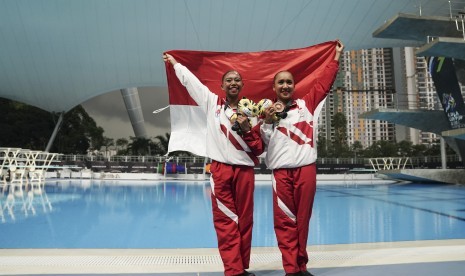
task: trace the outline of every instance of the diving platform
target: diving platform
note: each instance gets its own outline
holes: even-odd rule
[[[418,41],[426,42],[426,37],[443,37],[462,38],[463,40],[462,32],[457,31],[455,19],[449,17],[437,16],[422,16],[410,14],[399,13],[392,18],[386,21],[387,22],[372,33],[373,37],[378,38],[396,39]]]
[[[439,183],[460,184],[464,184],[465,174],[465,169],[395,169],[393,170],[381,170],[376,173],[383,175],[389,178],[403,181],[407,181],[421,183]]]
[[[452,149],[465,155],[465,128],[451,129],[449,121],[443,111],[437,110],[411,110],[389,109],[374,109],[359,115],[359,119],[366,119],[387,121],[387,122],[405,126],[427,132],[434,133],[444,138],[444,139]]]
[[[446,169],[445,167],[441,169],[422,168],[414,168],[409,157],[381,157],[377,158],[371,158],[369,161],[375,171],[376,169],[376,174],[379,178],[390,179],[403,182],[426,183],[436,183],[459,184],[465,184],[465,170],[460,168],[458,169]]]
[[[462,11],[452,15],[452,8],[449,16],[425,16],[400,13],[394,16],[373,32],[372,36],[376,38],[397,39],[411,42],[411,46],[422,46],[416,51],[415,56],[455,58],[465,60],[465,15]],[[451,125],[444,111],[434,110],[408,110],[386,109],[377,109],[361,114],[359,118],[377,120],[381,120],[440,135],[442,146],[444,141],[463,157],[465,153],[465,129],[451,129]],[[447,169],[443,158],[443,169],[408,169],[404,167],[389,167],[393,162],[385,158],[382,168],[378,168],[378,174],[394,179],[413,182],[465,184],[465,169]]]
[[[440,37],[436,37],[430,42],[419,48],[416,52],[416,56],[443,56],[451,58],[455,58],[465,60],[465,42],[464,38]]]
[[[373,32],[373,37],[381,38],[407,40],[412,41],[412,46],[418,46],[413,42],[423,42],[424,45],[419,48],[416,52],[416,56],[438,56],[461,59],[465,59],[465,16],[461,12],[457,17],[431,16],[423,16],[399,13]]]
[[[458,129],[448,130],[441,133],[441,136],[445,137],[449,137],[462,140],[465,140],[465,128],[460,128]]]
[[[410,110],[388,109],[373,109],[373,110],[363,113],[358,118],[364,119],[381,120],[396,124],[402,125],[413,128],[428,132],[435,133],[441,135],[445,131],[450,131],[449,122],[443,111],[437,110]]]

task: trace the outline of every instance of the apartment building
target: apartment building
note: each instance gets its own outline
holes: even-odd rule
[[[320,135],[324,135],[329,141],[333,137],[334,133],[331,127],[331,119],[336,113],[340,112],[344,114],[347,120],[348,145],[352,145],[356,141],[360,141],[364,148],[379,140],[395,141],[395,125],[387,122],[380,121],[359,119],[359,115],[363,113],[374,109],[395,108],[395,91],[393,69],[393,62],[392,49],[375,48],[366,50],[350,51],[345,52],[340,61],[340,71],[333,87],[333,91],[328,97],[324,108],[320,117]]]
[[[425,58],[416,56],[414,48],[409,47],[405,48],[378,48],[345,52],[340,61],[340,70],[332,92],[328,97],[319,120],[320,124],[320,134],[330,141],[335,134],[331,127],[331,119],[336,113],[340,112],[344,114],[347,120],[348,145],[352,145],[356,141],[360,141],[364,148],[370,145],[377,140],[398,141],[406,140],[416,144],[429,144],[437,142],[438,138],[436,134],[426,132],[382,121],[359,119],[359,114],[375,109],[392,108],[418,110],[442,110],[442,106],[438,98],[433,81],[428,71],[428,64]],[[461,86],[463,95],[465,91],[465,87]]]

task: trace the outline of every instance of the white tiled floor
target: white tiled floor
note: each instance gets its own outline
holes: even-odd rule
[[[0,254],[0,275],[43,274],[103,274],[115,273],[119,274],[130,273],[187,273],[222,272],[222,264],[217,249],[124,249],[117,250],[113,249],[106,250],[102,249],[1,249]],[[442,262],[453,261],[465,261],[465,239],[458,240],[446,240],[361,244],[309,246],[308,251],[310,256],[309,267],[314,268],[365,266],[397,264]],[[278,248],[253,248],[252,253],[250,270],[257,272],[264,271],[282,270],[280,254]]]

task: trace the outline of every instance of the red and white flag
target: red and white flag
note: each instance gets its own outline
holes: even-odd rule
[[[272,88],[274,75],[278,72],[285,70],[289,71],[293,74],[296,85],[294,97],[301,98],[310,90],[320,72],[334,58],[337,41],[331,41],[308,47],[296,49],[241,53],[176,50],[166,51],[180,63],[187,67],[200,81],[221,98],[225,97],[224,91],[221,90],[222,76],[226,71],[235,70],[241,74],[244,86],[240,94],[241,97],[246,97],[256,102],[264,98],[275,99],[276,95]],[[186,151],[202,156],[206,156],[206,117],[179,81],[171,64],[165,63],[168,85],[171,122],[171,134],[169,143],[168,152],[179,151]]]

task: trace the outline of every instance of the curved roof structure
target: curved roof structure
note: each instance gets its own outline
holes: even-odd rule
[[[161,56],[165,50],[181,49],[236,52],[299,48],[339,38],[344,42],[347,50],[377,47],[417,46],[420,42],[400,40],[373,38],[372,33],[384,22],[398,13],[446,15],[449,11],[449,1],[439,0],[407,1],[403,0],[330,0],[320,1],[298,0],[293,1],[271,0],[241,0],[235,1],[213,0],[77,0],[73,1],[47,0],[0,0],[0,96],[33,105],[48,111],[65,112],[84,101],[106,92],[129,87],[166,87],[165,71]]]

